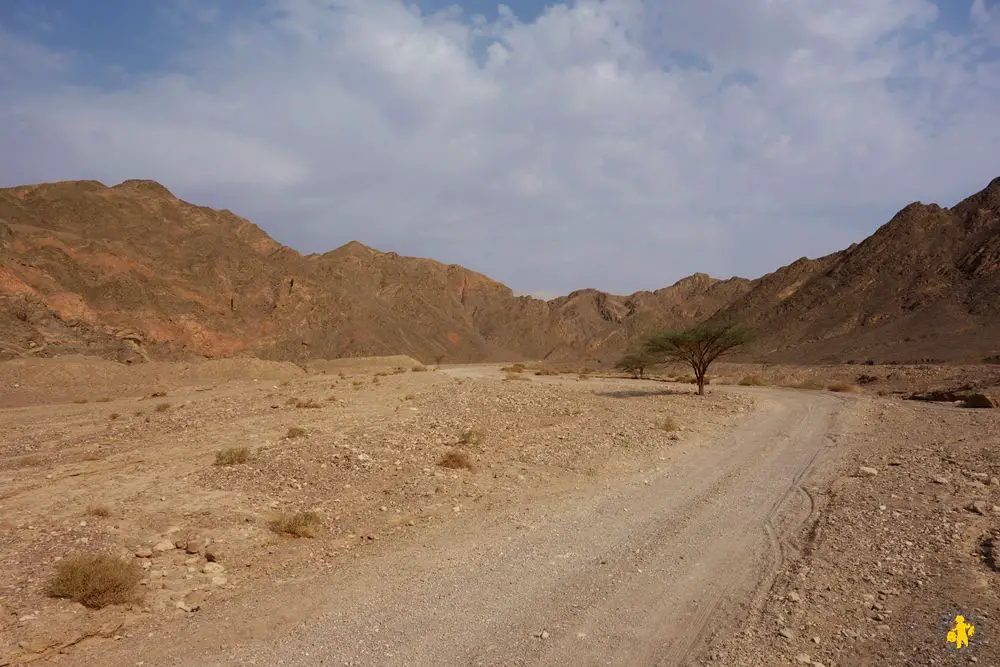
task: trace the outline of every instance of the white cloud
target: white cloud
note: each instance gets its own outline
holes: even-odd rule
[[[467,264],[524,292],[549,293],[588,286],[621,291],[657,288],[691,272],[759,274],[804,254],[826,253],[861,238],[911,199],[955,198],[978,188],[1000,171],[988,147],[1000,144],[995,114],[1000,102],[1000,69],[985,56],[1000,36],[983,4],[973,8],[978,31],[959,36],[933,33],[936,9],[928,0],[814,0],[807,2],[768,0],[580,1],[553,7],[530,24],[502,11],[497,22],[463,22],[453,11],[427,16],[394,0],[272,0],[265,15],[246,16],[182,55],[183,73],[141,77],[138,85],[115,92],[50,85],[43,91],[25,89],[0,109],[0,150],[30,151],[30,159],[0,164],[0,180],[10,182],[91,176],[110,182],[136,177],[156,178],[185,197],[238,211],[302,250],[320,251],[356,237],[377,247]],[[710,71],[671,65],[673,52],[697,53],[711,64]]]

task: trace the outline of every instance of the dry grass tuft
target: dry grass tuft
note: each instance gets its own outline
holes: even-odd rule
[[[322,525],[322,521],[317,513],[309,511],[292,514],[285,513],[278,516],[270,522],[270,528],[275,532],[281,534],[286,534],[302,538],[310,538],[315,537]]]
[[[464,430],[460,435],[458,441],[460,444],[469,445],[476,445],[480,443],[482,439],[482,433],[477,428],[471,427]]]
[[[536,371],[535,374],[537,376],[551,376],[558,375],[558,372],[547,368],[543,368]]]
[[[754,375],[748,375],[740,379],[738,383],[741,386],[767,386],[768,383],[762,378],[758,376]]]
[[[422,365],[417,365],[412,367],[412,372],[424,372],[428,371],[428,368]]]
[[[120,415],[119,413],[111,413],[108,418],[113,421],[119,419]]]
[[[674,432],[679,430],[679,426],[675,420],[671,417],[666,417],[658,426],[659,429],[668,432]]]
[[[501,368],[502,371],[510,373],[520,373],[525,371],[526,369],[525,365],[520,363],[517,363],[507,366]]]
[[[403,396],[403,400],[406,401],[414,400],[416,397],[416,395],[412,393],[409,393]]]
[[[167,403],[161,403],[155,406],[155,412],[165,412],[171,408],[171,404]]]
[[[111,516],[111,509],[107,505],[101,504],[96,504],[88,507],[86,511],[86,515],[92,516],[106,518]]]
[[[167,396],[167,392],[163,391],[157,391],[150,394],[150,398],[156,398],[165,397]]]
[[[845,393],[856,393],[861,391],[861,388],[857,385],[852,383],[838,382],[828,385],[827,389],[832,392]]]
[[[58,563],[54,577],[49,582],[47,592],[50,597],[71,599],[89,608],[97,609],[116,604],[123,604],[137,600],[137,588],[142,577],[142,569],[134,562],[103,554],[80,554],[67,557]]]
[[[438,463],[439,466],[450,469],[465,469],[471,472],[474,471],[474,466],[466,453],[453,450],[444,455]]]
[[[233,447],[225,449],[216,452],[215,461],[215,465],[224,466],[240,464],[246,463],[250,461],[252,457],[251,452],[247,447]]]
[[[317,409],[322,407],[322,404],[312,399],[309,399],[304,401],[297,401],[295,405],[296,408],[311,409]]]
[[[393,374],[402,374],[406,372],[406,369],[402,367],[397,367],[393,369]]]
[[[287,432],[285,436],[286,439],[292,439],[296,438],[303,437],[307,434],[306,430],[300,427],[290,427]]]

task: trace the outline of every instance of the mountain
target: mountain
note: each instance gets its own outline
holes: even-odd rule
[[[428,362],[498,361],[533,358],[607,365],[652,330],[682,327],[708,320],[745,322],[760,334],[752,356],[779,361],[911,360],[925,358],[972,361],[1000,352],[1000,183],[1000,179],[949,210],[936,205],[910,204],[864,242],[816,260],[803,258],[757,280],[719,280],[698,273],[662,289],[620,296],[586,288],[549,301],[517,296],[504,285],[462,267],[375,250],[355,241],[323,254],[303,255],[276,242],[252,223],[231,213],[185,203],[154,181],[130,180],[110,188],[95,181],[60,182],[0,189],[0,359],[77,353],[97,355],[129,363],[147,360],[246,355],[294,361],[331,357],[407,354]]]
[[[984,189],[950,209],[934,204],[911,203],[863,242],[817,260],[801,259],[756,281],[752,288],[713,316],[718,320],[740,321],[754,328],[761,337],[755,354],[779,361],[910,361],[922,359],[977,361],[1000,352],[1000,177]]]
[[[624,297],[586,289],[549,302],[514,295],[508,287],[463,267],[374,250],[354,241],[325,254],[303,255],[274,241],[255,225],[231,213],[188,204],[155,182],[132,180],[109,188],[95,181],[62,182],[0,189],[0,358],[78,353],[98,355],[130,363],[150,359],[245,355],[288,360],[405,353],[424,360],[473,361],[536,358],[609,362],[640,332],[650,328],[686,326],[709,316],[749,288],[749,280],[720,280],[697,274],[666,288]]]

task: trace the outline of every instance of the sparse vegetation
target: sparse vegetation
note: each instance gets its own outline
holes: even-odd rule
[[[453,450],[444,455],[438,463],[439,466],[450,469],[465,469],[470,471],[474,471],[474,466],[466,453]]]
[[[246,463],[252,459],[251,452],[247,447],[233,447],[217,451],[215,458],[215,465],[222,466],[236,465]]]
[[[120,415],[119,413],[111,413],[108,418],[113,421],[119,419]]]
[[[86,515],[98,517],[106,518],[111,516],[111,509],[107,506],[103,504],[96,504],[88,507],[86,511]]]
[[[155,411],[160,413],[165,412],[170,409],[171,405],[170,403],[160,403],[155,406]]]
[[[667,417],[660,422],[658,426],[660,430],[668,432],[674,432],[679,430],[679,426],[675,420],[671,417]]]
[[[549,376],[558,375],[558,372],[550,369],[544,368],[536,370],[535,375],[538,376]]]
[[[655,359],[649,354],[645,352],[634,352],[625,355],[616,365],[617,369],[630,373],[637,379],[643,378],[646,369],[654,365]]]
[[[353,382],[352,380],[352,385],[356,388],[360,388],[364,383],[360,380],[354,380]]]
[[[578,374],[578,379],[581,380],[586,380],[590,379],[590,375],[582,372]]]
[[[832,392],[845,393],[853,393],[860,392],[861,388],[855,384],[842,382],[836,382],[828,385],[827,389]]]
[[[308,433],[304,428],[298,427],[290,427],[286,433],[285,438],[288,439],[292,439],[296,438],[303,437]]]
[[[166,397],[167,393],[164,391],[156,391],[158,392],[153,392],[150,396],[150,398],[155,398]]]
[[[97,609],[116,604],[123,604],[134,601],[137,597],[137,588],[142,577],[142,570],[137,563],[105,554],[79,554],[69,556],[60,561],[57,565],[55,574],[48,584],[47,594],[52,597],[71,599],[89,608]]]
[[[312,399],[302,400],[296,402],[295,407],[301,409],[317,409],[322,407],[322,404]]]
[[[482,434],[477,428],[471,427],[462,431],[457,442],[464,445],[476,445],[480,443],[482,438]]]
[[[315,537],[322,525],[319,515],[310,511],[306,511],[293,514],[285,513],[278,516],[270,522],[270,529],[280,534],[286,534],[302,538],[310,538]]]
[[[406,369],[402,367],[396,367],[393,372],[395,374],[402,374],[406,372]]]
[[[428,371],[427,367],[426,367],[422,365],[417,365],[412,367],[412,372],[424,372]]]
[[[519,363],[515,363],[501,368],[502,371],[509,373],[520,373],[524,372],[526,368],[523,364]]]
[[[733,324],[723,325],[699,325],[680,332],[666,332],[655,335],[647,340],[645,351],[658,360],[672,360],[688,362],[694,372],[699,395],[704,395],[705,378],[711,364],[720,357],[736,350],[747,344],[753,339],[749,330]]]
[[[414,400],[416,397],[416,395],[412,393],[409,393],[403,396],[403,400],[406,401]]]
[[[760,377],[756,375],[748,375],[740,379],[738,383],[741,386],[766,386],[767,382]]]

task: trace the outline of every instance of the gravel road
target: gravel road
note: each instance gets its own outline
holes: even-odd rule
[[[656,465],[636,475],[553,492],[553,501],[495,513],[446,532],[429,532],[419,544],[370,555],[330,577],[285,586],[277,596],[255,601],[257,609],[233,610],[229,618],[193,630],[190,644],[145,659],[144,665],[687,665],[714,633],[726,634],[766,590],[783,554],[782,538],[797,531],[816,508],[803,486],[820,463],[834,460],[837,423],[850,399],[823,393],[751,389],[760,407],[738,430],[707,442],[688,441],[663,453]],[[252,617],[260,631],[235,641],[223,621]]]

